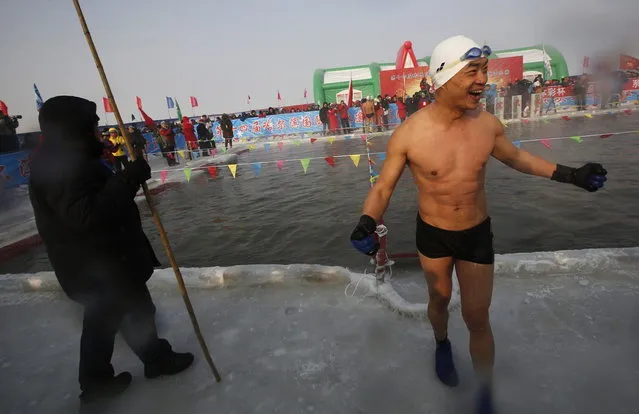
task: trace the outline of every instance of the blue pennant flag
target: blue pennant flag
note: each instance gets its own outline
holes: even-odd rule
[[[195,150],[197,151],[193,151],[193,158],[196,159],[198,158],[200,154],[199,155],[199,151]]]
[[[175,108],[175,104],[173,99],[174,98],[166,96],[167,105],[168,109],[172,109]]]
[[[259,176],[262,166],[262,164],[260,163],[256,163],[252,165],[256,175]]]
[[[270,152],[270,150],[271,144],[269,143],[265,143],[264,146],[264,148],[266,152]]]
[[[381,161],[384,161],[386,158],[386,154],[384,151],[383,153],[379,153],[378,156]]]
[[[514,140],[516,141],[512,141],[513,145],[517,147],[518,148],[522,147],[521,146],[521,142],[518,140]]]
[[[36,96],[36,106],[38,111],[40,110],[43,104],[43,100],[37,87],[35,83],[33,85],[35,94]]]
[[[346,140],[350,140],[352,137],[351,135],[347,135],[343,138]]]

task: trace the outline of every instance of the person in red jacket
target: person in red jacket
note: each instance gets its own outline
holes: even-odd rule
[[[342,100],[339,106],[338,107],[341,121],[341,125],[343,130],[343,133],[346,134],[350,132],[349,115],[348,111],[348,107],[343,100]]]
[[[159,128],[160,139],[158,140],[164,157],[166,158],[169,166],[173,166],[177,164],[176,160],[175,149],[175,134],[172,129],[166,121],[162,121],[160,130]]]
[[[398,97],[396,103],[398,110],[398,116],[400,120],[400,123],[404,121],[405,120],[407,115],[406,106],[402,97]]]
[[[331,133],[335,133],[339,128],[339,124],[338,117],[339,111],[336,107],[335,105],[332,105],[328,112],[329,124],[329,129]]]
[[[199,148],[193,125],[188,117],[184,116],[182,119],[182,128],[187,148],[188,149],[189,159],[193,159],[193,152],[198,150]]]

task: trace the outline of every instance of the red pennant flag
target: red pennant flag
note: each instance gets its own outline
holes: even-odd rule
[[[584,69],[589,67],[589,57],[587,56],[585,56],[583,60],[583,67]]]
[[[632,110],[631,109],[628,109],[624,110],[624,112],[626,115],[630,115],[632,114]]]
[[[213,166],[209,167],[208,166],[208,171],[211,177],[211,178],[215,179],[217,174],[217,167]]]
[[[604,135],[600,135],[600,138],[604,139],[607,138],[611,137],[614,134],[602,134]]]
[[[551,147],[550,141],[547,139],[541,139],[540,141],[545,147],[550,149]]]
[[[326,157],[325,160],[331,167],[335,167],[335,162],[334,157],[330,156],[331,157]]]
[[[160,173],[161,182],[163,185],[167,177],[168,173],[168,171],[166,170],[162,170]]]
[[[142,108],[142,101],[140,97],[138,96],[136,96],[136,102],[137,108],[141,110]]]
[[[109,100],[105,97],[103,97],[103,101],[104,109],[106,113],[113,113],[113,109]]]
[[[192,108],[198,107],[199,105],[196,97],[192,96],[190,97],[190,101]]]
[[[281,101],[281,96],[279,91],[278,89],[277,100],[280,101]]]
[[[147,115],[140,106],[139,109],[139,110],[144,120],[145,126],[147,126],[149,128],[154,129],[156,126],[154,120]]]
[[[2,113],[7,116],[8,116],[8,108],[6,104],[6,103],[1,100],[0,101],[0,113]]]
[[[562,120],[563,118],[565,121],[569,121],[572,119],[568,116],[562,116]]]
[[[284,164],[284,160],[280,160],[276,161],[277,168],[281,171]]]
[[[310,140],[311,144],[317,141],[317,138],[311,138]]]
[[[283,141],[282,143],[281,141],[277,143],[279,150],[281,151],[283,147]]]
[[[367,135],[361,135],[361,138],[363,142],[366,142],[367,140]]]
[[[524,124],[528,124],[530,121],[528,119],[524,118],[522,120]]]

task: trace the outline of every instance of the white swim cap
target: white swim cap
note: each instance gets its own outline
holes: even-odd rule
[[[472,48],[482,48],[476,42],[463,35],[457,35],[444,40],[435,47],[431,56],[429,72],[434,84],[434,88],[437,89],[441,87],[453,77],[469,63],[470,60],[460,61],[461,57]]]

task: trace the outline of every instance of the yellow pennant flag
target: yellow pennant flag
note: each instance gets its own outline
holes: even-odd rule
[[[335,137],[329,137],[328,140],[329,143],[332,144],[333,144],[334,140],[335,142]]]
[[[253,150],[257,147],[255,145],[248,145],[249,150]]]
[[[358,167],[360,160],[360,155],[358,154],[354,155],[350,155],[350,157],[355,166]]]
[[[304,171],[304,173],[306,173],[309,165],[310,164],[310,160],[309,158],[305,158],[300,160]]]
[[[241,141],[243,143],[247,142],[248,141],[244,138],[242,138]]]
[[[579,143],[580,143],[584,142],[583,141],[581,137],[579,136],[573,136],[570,138]]]
[[[183,150],[179,150],[178,153],[179,154],[181,158],[185,159],[185,151]]]
[[[296,146],[300,146],[301,144],[302,143],[298,140],[295,140],[294,143]]]
[[[584,116],[590,119],[594,118],[593,117],[592,114],[590,114],[586,113],[585,115],[584,113]]]
[[[184,171],[185,176],[187,180],[187,182],[190,182],[192,171],[190,168],[185,168]]]
[[[234,178],[236,177],[237,165],[238,164],[229,164],[228,167]]]

